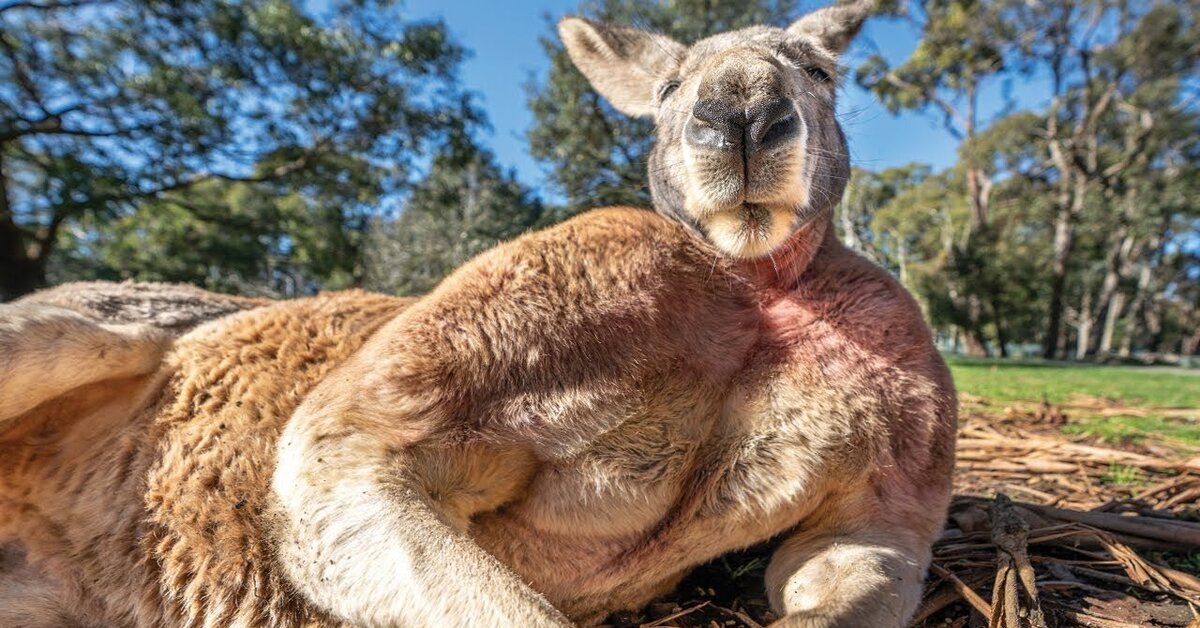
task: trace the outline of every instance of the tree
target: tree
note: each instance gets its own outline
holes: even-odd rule
[[[129,211],[102,221],[86,215],[59,234],[58,252],[47,266],[47,277],[52,283],[84,279],[163,281],[190,283],[218,291],[290,298],[317,290],[344,288],[357,283],[362,274],[360,249],[367,213],[346,210],[331,201],[245,183],[213,180],[196,184],[184,193],[142,201]]]
[[[188,190],[221,182],[236,183],[274,195],[293,193],[360,222],[368,204],[402,191],[415,153],[431,140],[460,132],[476,114],[456,88],[454,71],[462,55],[441,24],[404,22],[388,2],[334,1],[323,15],[312,15],[290,0],[200,0],[184,3],[153,0],[84,0],[68,2],[18,2],[0,7],[0,235],[0,299],[12,298],[42,285],[62,232],[90,225],[101,228],[138,214],[147,216],[159,209],[190,219],[200,217],[195,208],[225,197],[211,186],[192,194]],[[210,224],[228,208],[203,212]]]
[[[997,202],[1044,208],[1042,225],[1025,222],[1021,234],[1046,232],[1047,268],[1045,289],[1036,291],[1044,301],[1045,318],[1040,340],[1046,357],[1064,356],[1071,341],[1079,359],[1110,350],[1132,298],[1126,296],[1138,258],[1168,245],[1180,220],[1169,217],[1160,191],[1174,186],[1185,166],[1179,156],[1194,133],[1197,61],[1200,56],[1200,30],[1186,2],[1134,3],[1121,0],[1060,0],[1056,2],[1019,2],[1015,0],[928,0],[912,3],[910,14],[924,36],[912,56],[897,66],[876,55],[858,69],[859,81],[874,90],[889,108],[923,110],[937,116],[961,143],[957,169],[970,212],[946,242],[943,273],[948,280],[949,304],[976,345],[983,344],[988,329],[1002,352],[1009,327],[1012,280],[999,273],[1009,245],[994,217]],[[1007,112],[991,122],[978,119],[978,95],[986,80],[1047,76],[1050,85],[1043,110]],[[1146,270],[1150,277],[1140,282],[1148,290],[1155,273]]]
[[[513,173],[500,170],[490,153],[471,144],[441,151],[434,158],[428,173],[416,186],[397,219],[376,218],[371,227],[367,250],[366,286],[371,289],[405,295],[417,295],[429,291],[443,278],[464,262],[498,243],[543,223],[545,215],[541,202],[517,182]]]
[[[911,190],[920,187],[932,174],[928,165],[914,163],[877,172],[856,167],[852,168],[851,178],[837,212],[839,233],[846,246],[865,255],[896,274],[904,285],[911,289],[909,267],[914,258],[914,236],[937,234],[938,208],[925,208],[932,211],[897,211],[894,201]]]
[[[948,134],[960,142],[972,142],[982,128],[979,100],[981,90],[1005,70],[1003,43],[1011,37],[1011,29],[998,3],[981,0],[925,0],[914,4],[907,16],[921,31],[921,40],[909,58],[894,67],[881,55],[872,55],[858,68],[856,76],[859,83],[876,94],[892,113],[907,109],[926,112],[940,119]],[[982,355],[989,352],[984,328],[988,320],[985,302],[996,300],[995,286],[983,281],[980,275],[988,249],[995,240],[988,221],[992,181],[987,175],[987,163],[964,154],[960,162],[965,197],[969,210],[966,219],[954,228],[954,236],[944,239],[943,272],[946,280],[952,283],[948,305],[959,311],[954,316],[966,333],[969,352]],[[1001,355],[1005,352],[1004,341],[996,340]],[[1003,329],[1001,321],[991,320],[995,329]]]
[[[1176,90],[1173,102],[1162,101],[1162,88],[1194,73],[1200,56],[1200,30],[1186,2],[1161,2],[1151,6],[1117,0],[1019,4],[1015,19],[1021,32],[1042,34],[1019,40],[1022,62],[1027,71],[1044,70],[1051,78],[1050,102],[1043,131],[1055,197],[1052,273],[1043,353],[1045,357],[1064,355],[1066,344],[1062,328],[1080,220],[1091,203],[1125,194],[1136,177],[1137,163],[1152,163],[1147,154],[1157,117],[1188,108],[1192,100]],[[1075,353],[1087,354],[1091,303],[1081,303],[1082,348]]]
[[[616,111],[598,95],[571,62],[555,35],[542,37],[541,44],[550,60],[550,71],[544,83],[531,83],[527,88],[535,123],[528,133],[531,154],[549,168],[551,186],[566,199],[565,207],[555,209],[552,216],[559,219],[597,206],[612,205],[651,206],[647,178],[647,158],[655,135],[650,120],[630,118]],[[796,15],[794,0],[601,0],[584,2],[575,13],[599,20],[634,25],[659,31],[687,44],[720,32],[758,24],[787,25]]]

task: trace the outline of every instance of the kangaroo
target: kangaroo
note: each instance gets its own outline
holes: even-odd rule
[[[78,385],[0,424],[0,537],[20,558],[0,596],[0,624],[16,623],[5,608],[44,609],[51,598],[82,624],[235,626],[559,626],[597,623],[615,610],[636,609],[674,587],[693,566],[772,537],[781,540],[765,572],[766,587],[780,626],[903,626],[912,614],[949,499],[957,411],[952,383],[914,301],[889,274],[839,244],[831,220],[849,170],[846,146],[834,114],[835,62],[869,13],[868,2],[819,9],[783,29],[756,26],[684,45],[658,34],[567,17],[558,28],[571,59],[616,109],[656,120],[657,140],[649,165],[656,212],[626,208],[596,210],[496,247],[462,266],[429,294],[412,301],[351,291],[273,304],[218,317],[173,340],[156,370]],[[26,350],[20,337],[0,337],[0,351]],[[0,395],[24,394],[0,380]]]

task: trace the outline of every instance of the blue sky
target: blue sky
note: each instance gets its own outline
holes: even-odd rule
[[[514,167],[521,181],[550,197],[543,168],[528,155],[525,134],[533,120],[526,106],[525,83],[533,76],[544,77],[549,65],[537,39],[550,32],[552,21],[573,11],[579,0],[511,0],[504,2],[453,0],[407,0],[405,13],[412,18],[443,18],[456,41],[473,51],[463,67],[461,76],[466,87],[477,92],[494,129],[486,139],[502,165]],[[872,96],[849,81],[843,86],[839,108],[855,165],[873,170],[919,161],[941,168],[955,162],[956,144],[934,117],[916,113],[892,116]],[[876,50],[894,63],[906,58],[919,40],[913,28],[899,20],[872,19],[842,61],[852,68]],[[1037,80],[1018,84],[993,84],[983,92],[981,107],[989,116],[1001,110],[1007,94],[1023,105],[1037,104]],[[806,9],[824,6],[824,2],[812,1],[801,4]]]

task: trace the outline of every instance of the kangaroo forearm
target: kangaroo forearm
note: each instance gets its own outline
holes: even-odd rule
[[[395,460],[383,443],[361,433],[333,439],[312,439],[303,434],[304,416],[299,416],[283,436],[274,486],[280,509],[279,544],[281,561],[291,581],[316,605],[346,621],[365,626],[431,625],[493,625],[548,626],[568,625],[567,620],[537,593],[450,523],[422,490],[416,477]]]

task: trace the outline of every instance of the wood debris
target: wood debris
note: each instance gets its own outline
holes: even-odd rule
[[[945,532],[935,545],[924,597],[911,625],[926,628],[1051,628],[1073,626],[1097,628],[1200,628],[1200,455],[1147,445],[1116,447],[1061,433],[1061,423],[1071,413],[1043,402],[1022,412],[967,413],[961,420],[954,496]],[[616,614],[607,621],[614,626],[712,626],[738,628],[766,626],[776,619],[770,612],[762,585],[762,572],[774,546],[770,542],[700,567],[670,595],[640,612]]]

